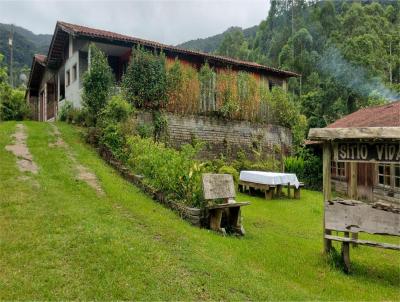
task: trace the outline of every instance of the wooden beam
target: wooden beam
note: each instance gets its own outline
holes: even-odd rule
[[[324,204],[329,201],[331,200],[331,145],[329,142],[325,142],[323,146],[323,192]],[[323,216],[323,230],[324,238],[323,236],[324,244],[324,249],[325,253],[329,253],[332,249],[332,245],[331,240],[327,239],[326,239],[325,235],[330,235],[331,231],[326,229],[325,214]]]
[[[311,128],[309,132],[308,139],[313,140],[317,140],[324,141],[328,140],[345,139],[367,139],[382,140],[386,139],[391,140],[400,140],[400,127],[356,127],[354,128]]]
[[[400,251],[400,246],[398,245],[385,243],[373,242],[374,241],[356,239],[344,237],[329,235],[325,235],[326,238],[331,240],[343,242],[353,243],[374,247],[381,248],[385,249],[398,250]]]

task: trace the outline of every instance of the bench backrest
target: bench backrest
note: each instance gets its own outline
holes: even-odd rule
[[[233,179],[232,175],[226,174],[203,174],[202,179],[203,192],[205,200],[220,199],[234,198],[236,196],[235,191]]]
[[[363,232],[373,234],[383,234],[395,236],[400,236],[400,213],[391,212],[375,208],[369,204],[361,203],[352,205],[348,205],[337,202],[332,203],[326,202],[325,205],[325,229],[347,232]]]

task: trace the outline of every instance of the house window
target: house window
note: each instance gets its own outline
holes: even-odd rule
[[[71,70],[67,70],[66,75],[66,86],[69,86],[71,82],[70,71]]]
[[[400,188],[400,165],[388,164],[379,164],[378,167],[378,184],[384,186],[389,187]]]
[[[346,173],[345,164],[344,162],[331,161],[331,176],[335,178],[344,178],[346,177]]]
[[[74,82],[77,78],[77,64],[75,64],[72,68],[72,82]]]

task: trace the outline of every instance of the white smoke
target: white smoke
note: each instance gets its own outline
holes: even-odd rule
[[[336,81],[341,85],[364,97],[367,97],[373,95],[390,101],[394,101],[400,99],[400,94],[386,87],[379,78],[370,76],[365,68],[362,67],[349,62],[345,59],[339,50],[333,47],[329,47],[324,53],[319,62],[319,68],[324,73],[333,76]]]

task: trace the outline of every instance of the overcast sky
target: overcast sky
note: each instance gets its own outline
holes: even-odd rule
[[[169,44],[177,44],[191,39],[208,37],[222,32],[231,26],[249,27],[258,24],[266,17],[269,6],[269,0],[144,0],[93,1],[95,0],[78,1],[74,0],[66,1],[57,0],[49,1],[9,0],[0,0],[0,23],[12,23],[26,28],[36,33],[53,33],[56,21],[59,20],[117,32],[141,38],[153,40]]]

